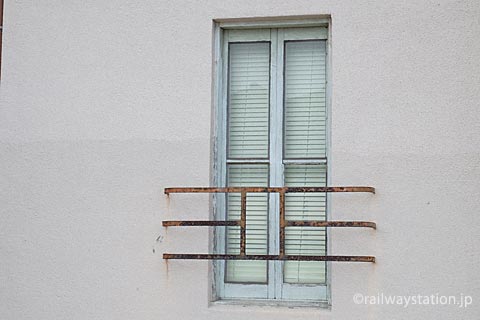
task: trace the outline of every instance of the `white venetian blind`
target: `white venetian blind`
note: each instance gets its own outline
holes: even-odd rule
[[[247,226],[246,249],[247,254],[268,254],[268,196],[264,193],[251,193],[247,195]],[[228,186],[260,186],[264,187],[268,185],[268,165],[258,164],[229,164],[227,170]],[[263,283],[267,282],[267,261],[255,261],[227,261],[226,266],[226,282],[242,282]],[[227,227],[226,241],[227,249],[227,254],[240,254],[240,227]],[[241,207],[240,194],[236,193],[229,193],[227,200],[227,220],[236,220],[240,219],[240,209]]]
[[[326,230],[322,227],[288,227],[286,230],[286,255],[325,255],[326,251]],[[326,193],[286,193],[286,220],[326,220]],[[309,261],[286,261],[284,267],[284,281],[288,283],[325,283],[325,262]],[[315,186],[321,187],[326,186],[326,165],[285,165],[285,185],[290,187]]]
[[[324,158],[326,154],[326,74],[325,70],[326,44],[323,40],[310,40],[308,41],[287,41],[285,47],[285,127],[284,156],[288,159],[317,158]]]
[[[229,71],[228,94],[228,158],[232,159],[253,158],[268,158],[269,118],[270,59],[270,42],[256,42],[254,43],[230,43],[229,48]]]

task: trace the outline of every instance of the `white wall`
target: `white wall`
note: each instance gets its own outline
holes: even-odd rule
[[[0,186],[0,319],[240,319],[255,313],[257,319],[422,319],[480,319],[479,235],[480,102],[480,1],[462,1],[332,1],[130,1],[6,0],[0,112],[1,165]],[[163,229],[160,222],[165,219],[208,219],[208,203],[206,195],[172,195],[168,201],[161,191],[168,186],[204,186],[209,184],[211,112],[212,18],[302,15],[307,14],[332,14],[332,185],[372,185],[378,189],[375,195],[333,195],[332,218],[377,221],[378,230],[332,230],[332,254],[376,255],[377,264],[334,263],[332,270],[332,310],[208,306],[208,261],[162,261],[162,252],[207,252],[209,238],[205,229]],[[377,306],[355,305],[351,297],[357,292],[365,294],[416,295],[473,295],[473,305],[466,309],[453,306]]]

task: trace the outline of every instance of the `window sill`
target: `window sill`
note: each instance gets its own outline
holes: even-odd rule
[[[324,300],[318,301],[297,301],[287,300],[253,299],[219,299],[221,300],[211,301],[209,307],[214,308],[222,308],[227,306],[248,307],[259,307],[266,308],[264,307],[281,308],[295,309],[302,308],[300,309],[325,310],[331,310],[331,305],[328,301]]]

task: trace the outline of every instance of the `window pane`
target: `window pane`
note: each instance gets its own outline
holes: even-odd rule
[[[246,254],[268,254],[268,195],[265,193],[251,193],[247,195],[247,227],[246,250]],[[267,283],[267,261],[226,261],[226,282],[242,282]],[[233,164],[228,166],[227,170],[228,174],[228,186],[260,186],[264,187],[268,185],[268,165],[246,164]],[[226,237],[227,249],[227,254],[240,254],[240,227],[227,227]],[[236,193],[229,193],[227,200],[227,220],[239,220],[241,204],[240,201],[240,194]]]
[[[284,148],[285,158],[293,159],[304,158],[324,158],[326,154],[326,74],[325,69],[326,45],[325,41],[315,40],[317,41],[287,41],[285,45],[285,116],[284,132],[285,136]]]
[[[286,244],[285,249],[287,255],[325,255],[326,251],[326,230],[322,227],[286,227]],[[287,193],[285,207],[287,220],[326,220],[326,193]],[[325,283],[325,262],[309,261],[286,261],[284,265],[284,282],[291,283]],[[326,165],[285,165],[285,185],[291,187],[300,187],[307,186],[322,187],[326,186]]]
[[[228,94],[228,158],[268,158],[269,116],[270,67],[270,43],[264,42],[256,43],[233,43],[229,45],[229,71]]]

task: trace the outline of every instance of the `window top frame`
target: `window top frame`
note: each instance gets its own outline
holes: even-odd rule
[[[213,19],[213,21],[220,29],[245,29],[268,28],[284,28],[307,27],[329,27],[331,19],[329,15],[306,15],[302,16],[271,17],[238,18],[220,19]]]

